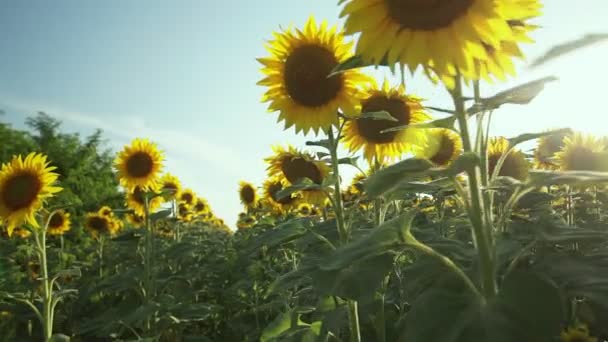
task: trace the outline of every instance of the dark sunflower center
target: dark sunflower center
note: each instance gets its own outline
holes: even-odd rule
[[[144,193],[141,189],[140,187],[135,187],[135,188],[133,191],[133,197],[134,201],[141,205],[145,205]]]
[[[301,105],[308,107],[318,107],[326,104],[336,97],[343,85],[343,75],[337,75],[327,78],[331,71],[338,63],[334,53],[323,47],[316,45],[306,45],[297,48],[288,56],[285,62],[284,73],[284,80],[288,95],[295,101]]]
[[[106,216],[110,216],[112,214],[112,210],[106,208],[101,211],[101,215]],[[141,199],[142,203],[143,201],[143,196]],[[139,203],[139,200],[138,201]]]
[[[126,166],[128,174],[133,177],[139,178],[148,176],[152,172],[153,168],[153,161],[151,157],[148,153],[142,152],[137,152],[130,157],[127,161]]]
[[[244,186],[241,190],[241,197],[245,203],[252,203],[255,199],[255,193],[254,189],[250,186]]]
[[[398,121],[384,120],[376,120],[369,118],[358,119],[356,122],[359,134],[367,141],[380,144],[393,142],[398,133],[397,131],[381,133],[384,130],[400,126],[407,125],[410,123],[410,110],[406,103],[401,99],[397,98],[387,98],[383,96],[374,96],[362,102],[362,113],[371,112],[386,111]]]
[[[306,215],[310,214],[311,210],[310,207],[306,206],[304,206],[300,208],[300,213],[304,215]]]
[[[577,146],[572,149],[569,153],[569,166],[568,164],[570,170],[583,170],[592,171],[597,170],[598,164],[598,159],[597,155],[590,150],[586,148],[581,146]]]
[[[451,160],[453,153],[454,155],[455,146],[454,142],[446,136],[442,136],[441,139],[440,145],[438,150],[429,160],[436,165],[443,166],[447,165]]]
[[[49,222],[49,227],[51,228],[55,228],[60,227],[63,225],[64,219],[62,214],[56,213],[54,213]]]
[[[500,176],[507,177],[511,177],[522,181],[526,179],[528,175],[528,167],[524,158],[518,153],[511,152],[507,156],[504,161],[498,174]],[[488,163],[490,175],[493,174],[498,162],[500,155],[498,154],[493,154],[488,156]]]
[[[107,230],[108,230],[109,222],[103,217],[96,216],[89,218],[89,227],[94,230],[99,232],[103,232]]]
[[[184,201],[186,203],[191,204],[193,202],[193,198],[192,194],[188,193],[183,193],[181,197],[182,201]]]
[[[9,178],[5,185],[4,189],[2,189],[2,200],[7,208],[11,211],[16,211],[30,206],[36,199],[42,187],[42,185],[39,179],[35,174],[27,173],[21,173]]]
[[[169,182],[165,183],[164,182],[163,189],[165,191],[169,191],[167,192],[175,193],[176,192],[178,188],[176,184]]]
[[[180,204],[179,208],[179,212],[180,216],[185,216],[189,214],[188,208],[185,206],[181,206]]]
[[[421,30],[426,30],[430,31],[435,30],[449,26],[457,19],[464,15],[473,4],[474,0],[385,0],[388,7],[388,15],[400,25],[402,29]]]
[[[204,210],[205,208],[205,204],[201,202],[197,202],[197,204],[195,206],[195,210],[198,212],[200,212]]]
[[[303,158],[299,157],[284,160],[281,165],[281,169],[288,181],[294,184],[304,178],[308,178],[317,184],[322,184],[322,176],[320,171],[316,164]]]

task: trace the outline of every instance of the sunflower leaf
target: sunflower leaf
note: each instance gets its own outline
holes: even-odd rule
[[[437,168],[432,170],[435,176],[448,176],[453,177],[461,173],[471,169],[480,164],[480,158],[476,153],[472,152],[465,152],[456,159],[449,167],[442,169]]]
[[[456,116],[452,115],[445,118],[435,120],[425,123],[409,125],[403,125],[386,129],[381,131],[381,133],[384,133],[404,130],[408,128],[440,128],[453,129],[456,120]]]
[[[374,65],[373,63],[366,63],[360,55],[356,55],[351,57],[339,64],[335,66],[327,77],[328,78],[332,77],[336,75],[344,72],[348,70]],[[387,55],[376,65],[388,66]]]
[[[552,171],[530,170],[528,181],[526,185],[532,187],[537,187],[551,185],[589,185],[603,183],[608,183],[608,172],[578,171]]]
[[[351,165],[357,167],[357,161],[359,157],[343,157],[345,158],[341,158],[338,160],[338,164],[346,164]]]
[[[322,139],[324,140],[310,141],[306,141],[305,145],[306,144],[308,146],[318,146],[323,147],[329,150],[331,150],[332,146],[330,141],[327,139]]]
[[[608,33],[596,33],[592,34],[587,34],[581,38],[557,45],[548,50],[545,54],[536,59],[531,63],[530,67],[533,68],[537,67],[549,61],[559,57],[563,55],[588,46],[602,41],[608,39]]]
[[[150,219],[151,221],[155,221],[166,218],[171,215],[172,211],[171,209],[166,209],[154,213],[150,215]]]
[[[385,120],[397,122],[399,121],[388,112],[384,110],[380,111],[368,112],[362,113],[360,117],[356,118],[359,119],[364,119],[381,120]]]
[[[307,178],[301,178],[297,183],[292,185],[277,192],[276,195],[277,200],[280,200],[291,195],[296,192],[304,190],[317,190],[323,187],[318,184],[314,183],[311,179]]]
[[[558,80],[558,78],[554,76],[550,76],[532,81],[512,88],[498,93],[491,97],[483,99],[472,106],[467,110],[470,115],[473,115],[482,112],[496,109],[505,104],[528,104],[543,90],[546,83]]]
[[[546,136],[561,134],[567,134],[572,132],[572,130],[568,128],[563,128],[565,129],[560,129],[552,130],[544,132],[536,133],[529,133],[521,134],[513,138],[508,138],[509,145],[511,148],[521,143],[531,140],[537,139]]]
[[[379,196],[396,187],[401,181],[425,174],[432,168],[433,164],[429,160],[418,158],[410,158],[387,167],[378,171],[369,177],[365,183],[365,190],[369,197],[372,198]]]

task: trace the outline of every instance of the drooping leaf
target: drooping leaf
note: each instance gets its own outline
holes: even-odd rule
[[[588,34],[578,39],[557,45],[551,48],[544,54],[533,61],[530,66],[534,68],[544,64],[549,61],[564,55],[575,51],[580,49],[605,40],[608,39],[608,33],[595,33],[593,34]]]
[[[172,210],[170,209],[164,209],[166,210],[161,210],[150,215],[150,219],[151,221],[155,221],[166,218],[172,214]]]
[[[360,117],[356,118],[359,119],[365,119],[380,120],[384,120],[396,122],[399,121],[388,112],[383,110],[382,111],[368,112],[362,113]]]
[[[553,76],[549,76],[526,83],[498,93],[492,97],[486,98],[475,104],[466,111],[471,115],[485,111],[493,110],[498,108],[505,104],[528,104],[543,90],[546,83],[552,82],[559,79]]]
[[[365,191],[371,199],[372,198],[379,196],[396,187],[401,181],[426,174],[432,167],[434,165],[429,161],[425,159],[415,158],[410,158],[397,163],[380,170],[369,176],[364,185]]]
[[[578,171],[552,171],[530,170],[528,180],[526,185],[532,187],[537,187],[551,185],[569,185],[573,186],[578,185],[590,185],[608,183],[608,172]]]
[[[454,124],[457,118],[454,114],[445,118],[435,120],[425,123],[416,124],[408,125],[403,125],[386,129],[381,131],[381,133],[400,131],[409,128],[417,128],[421,129],[434,128],[439,128],[454,129]]]
[[[529,133],[521,134],[515,137],[507,139],[511,148],[521,143],[532,140],[547,136],[570,133],[572,130],[568,128],[563,128],[565,129],[560,129],[552,130],[544,132],[536,133]]]

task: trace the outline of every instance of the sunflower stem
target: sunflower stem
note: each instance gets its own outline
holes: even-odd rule
[[[100,235],[98,241],[98,249],[99,269],[99,278],[102,279],[103,277],[103,251],[104,239],[103,235]]]
[[[144,223],[146,232],[145,241],[145,258],[144,262],[145,278],[145,292],[146,290],[145,302],[146,306],[150,305],[152,296],[153,289],[152,268],[152,260],[153,236],[151,228],[149,213],[149,195],[147,191],[143,194],[144,198]],[[148,317],[145,324],[147,332],[150,332],[152,329],[152,320]]]
[[[348,240],[348,233],[345,226],[343,205],[342,201],[338,159],[338,155],[337,151],[340,138],[340,132],[338,132],[338,136],[334,137],[333,127],[328,130],[328,137],[331,147],[331,151],[330,149],[334,179],[335,177],[334,192],[334,208],[338,231],[340,238],[342,244],[346,244]],[[353,300],[348,300],[348,311],[350,334],[350,342],[361,342],[361,336],[359,322],[357,302]]]
[[[486,300],[493,298],[497,292],[493,259],[493,238],[491,228],[491,222],[487,222],[485,210],[491,210],[490,208],[484,207],[484,203],[480,185],[479,168],[475,167],[467,170],[469,182],[468,193],[470,210],[468,210],[469,217],[473,228],[474,239],[480,264],[482,293]],[[452,96],[463,142],[464,152],[474,152],[469,132],[467,119],[468,119],[465,107],[465,99],[463,99],[461,78],[459,74],[455,81],[455,86],[454,90],[450,92]]]
[[[49,342],[52,335],[53,325],[53,314],[52,312],[53,292],[48,274],[47,258],[46,251],[46,227],[43,229],[36,229],[34,234],[38,253],[39,261],[42,273],[43,300],[43,310],[41,314],[42,318],[41,325],[42,323],[44,340]]]

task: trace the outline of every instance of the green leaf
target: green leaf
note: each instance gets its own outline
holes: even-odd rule
[[[398,131],[404,130],[408,128],[416,128],[423,129],[436,128],[440,128],[453,129],[457,117],[454,114],[445,118],[435,120],[425,123],[416,124],[410,125],[403,125],[386,129],[381,131],[381,133],[393,132]]]
[[[551,185],[590,185],[608,183],[608,172],[578,171],[552,171],[530,170],[528,180],[526,185],[530,187],[537,187]]]
[[[289,311],[281,314],[279,314],[263,331],[259,341],[264,342],[271,341],[280,336],[284,332],[290,329],[292,320],[292,316],[295,314],[291,311]],[[300,315],[298,313],[298,320]]]
[[[429,194],[434,193],[441,191],[448,191],[452,189],[453,185],[452,180],[448,178],[442,178],[427,182],[423,182],[415,181],[414,182],[406,181],[400,183],[389,192],[385,193],[385,197],[387,201],[402,199],[408,194],[425,193]]]
[[[357,161],[359,157],[344,157],[346,158],[342,158],[338,159],[338,164],[344,164],[351,165],[357,167]]]
[[[433,174],[437,176],[448,176],[453,177],[465,171],[473,169],[480,164],[480,159],[478,155],[474,152],[463,152],[448,168],[442,169],[434,169]]]
[[[379,196],[393,189],[402,181],[426,174],[432,168],[433,164],[429,160],[418,158],[410,158],[397,163],[380,170],[369,176],[364,185],[365,190],[369,197],[372,198]]]
[[[537,67],[549,61],[582,48],[608,39],[608,33],[597,33],[593,34],[588,34],[578,39],[557,45],[553,47],[540,57],[536,59],[531,63],[531,67]]]
[[[322,188],[322,186],[313,182],[313,181],[308,178],[301,178],[297,183],[292,185],[277,192],[275,196],[279,200],[289,196],[299,191],[308,190],[317,190]]]
[[[467,110],[470,115],[485,111],[493,110],[498,108],[505,104],[528,104],[543,90],[546,83],[558,80],[553,76],[549,76],[523,84],[501,92],[489,98],[485,98],[480,102],[475,104]]]
[[[527,141],[536,139],[547,136],[562,134],[567,134],[572,132],[572,130],[568,128],[563,128],[565,129],[560,129],[552,130],[544,132],[536,133],[529,133],[521,134],[513,138],[508,138],[509,146],[512,148],[519,144]]]
[[[326,139],[321,139],[323,140],[311,141],[306,141],[305,145],[306,144],[308,146],[318,146],[326,148],[327,150],[331,150],[332,148],[332,146],[330,140]]]
[[[323,270],[338,270],[347,267],[353,263],[360,262],[396,249],[405,245],[406,241],[406,237],[409,233],[412,221],[416,214],[413,210],[405,213],[384,223],[380,226],[375,228],[366,236],[353,241],[339,248],[330,255],[319,267]]]
[[[263,246],[273,247],[293,240],[299,238],[307,233],[307,226],[310,221],[308,218],[300,218],[296,219],[290,220],[275,227],[271,230],[264,233],[258,236],[252,241],[247,246],[242,252],[246,255],[256,251]]]
[[[168,217],[172,214],[172,210],[170,209],[164,209],[166,210],[161,210],[150,215],[150,220],[153,221],[157,221]]]
[[[399,121],[388,112],[383,110],[382,111],[368,112],[362,113],[360,117],[357,117],[357,119],[364,119],[381,120],[385,120],[389,121],[398,122]]]
[[[68,342],[71,340],[69,336],[62,334],[53,334],[49,340],[49,342]]]

